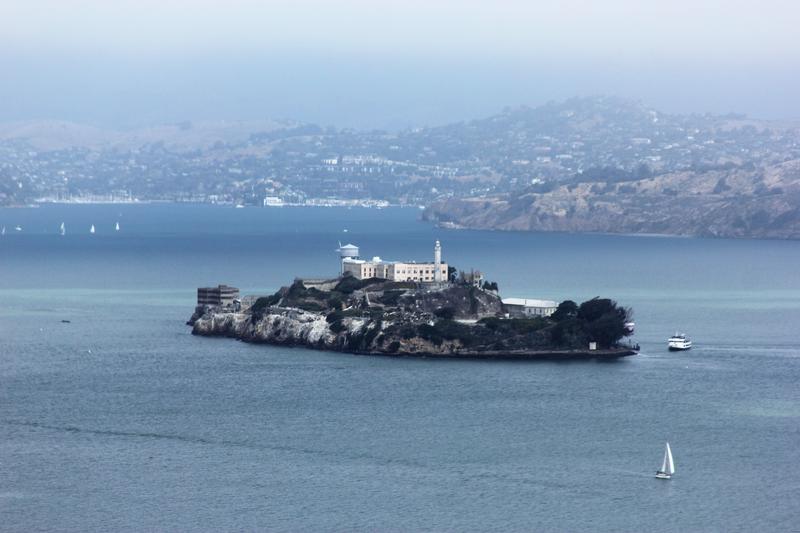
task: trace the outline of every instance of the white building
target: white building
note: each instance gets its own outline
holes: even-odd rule
[[[270,196],[266,196],[263,200],[263,207],[279,207],[284,205],[283,200],[279,197]]]
[[[351,244],[340,246],[341,270],[341,275],[351,275],[357,279],[380,278],[393,281],[438,282],[446,281],[448,277],[448,264],[441,261],[441,245],[437,239],[434,249],[434,262],[411,262],[385,261],[378,257],[374,257],[370,260],[360,259],[358,247]]]
[[[516,298],[506,298],[501,300],[510,316],[516,318],[524,318],[540,316],[547,317],[553,314],[556,310],[558,306],[557,302],[549,300]]]

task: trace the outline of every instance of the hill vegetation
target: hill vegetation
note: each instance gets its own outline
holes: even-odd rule
[[[192,321],[196,332],[207,334],[219,333],[230,334],[229,325],[238,324],[234,335],[247,340],[286,344],[302,344],[356,353],[415,354],[458,356],[521,356],[574,351],[585,355],[591,342],[612,354],[627,355],[633,352],[619,344],[629,333],[624,326],[631,312],[609,299],[594,298],[579,305],[571,301],[562,302],[553,317],[509,318],[500,299],[494,291],[467,284],[450,284],[434,290],[411,283],[397,283],[379,279],[358,280],[349,276],[341,279],[307,285],[301,279],[271,295],[256,299],[240,319],[225,318],[229,313],[215,309],[199,309]]]
[[[90,201],[98,195],[129,199],[261,205],[265,202],[310,205],[333,202],[429,205],[426,217],[454,227],[547,231],[595,231],[743,237],[800,238],[800,123],[756,120],[739,115],[670,115],[632,101],[613,97],[571,98],[537,107],[508,108],[491,117],[442,126],[394,132],[341,130],[293,122],[190,122],[126,131],[111,131],[76,124],[49,122],[0,124],[0,205],[26,204],[39,200]]]

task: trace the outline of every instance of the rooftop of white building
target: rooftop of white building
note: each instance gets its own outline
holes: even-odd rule
[[[342,259],[342,263],[361,264],[369,263],[374,264],[407,264],[430,265],[434,263],[431,261],[426,262],[408,261],[392,261],[384,260],[379,257],[374,257],[368,260],[364,259],[358,259],[350,257],[346,257]],[[444,260],[442,263],[444,264]]]
[[[549,300],[517,298],[504,298],[502,300],[503,304],[537,308],[544,308],[557,307],[559,303]]]

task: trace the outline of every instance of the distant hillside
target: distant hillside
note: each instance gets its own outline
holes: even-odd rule
[[[190,122],[119,131],[62,122],[43,121],[0,125],[0,205],[16,205],[41,201],[88,201],[106,195],[143,200],[204,202],[261,205],[268,196],[271,202],[313,204],[332,199],[430,206],[426,216],[455,226],[533,230],[648,232],[705,235],[796,237],[796,162],[800,160],[800,123],[755,120],[739,115],[669,115],[634,101],[612,97],[573,98],[536,107],[509,108],[491,117],[443,126],[394,132],[343,130],[287,121],[219,122]]]
[[[693,171],[674,172],[644,179],[635,179],[587,181],[576,180],[544,192],[536,192],[535,188],[516,194],[444,200],[436,203],[426,210],[424,217],[447,226],[505,230],[640,233],[749,238],[800,238],[800,159],[749,171],[739,168],[701,172]]]

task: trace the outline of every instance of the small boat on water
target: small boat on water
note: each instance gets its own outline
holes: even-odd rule
[[[656,473],[655,477],[659,479],[671,479],[671,476],[674,474],[675,470],[673,459],[669,443],[667,441],[665,449],[665,452],[661,468]]]
[[[120,226],[119,222],[116,222],[115,227],[115,231],[120,231]]]
[[[21,232],[23,228],[21,228],[23,227],[18,225],[14,227],[15,231],[20,232]]]
[[[5,235],[6,231],[5,225],[4,227],[3,225],[1,232],[0,230],[0,235]]]
[[[65,236],[65,224],[66,223],[62,222],[59,228],[59,234],[63,236],[64,234]]]
[[[92,224],[90,228],[90,234],[94,234],[96,230],[95,231],[95,226]]]
[[[683,351],[691,349],[693,343],[682,333],[676,333],[668,339],[668,349],[671,351]]]

